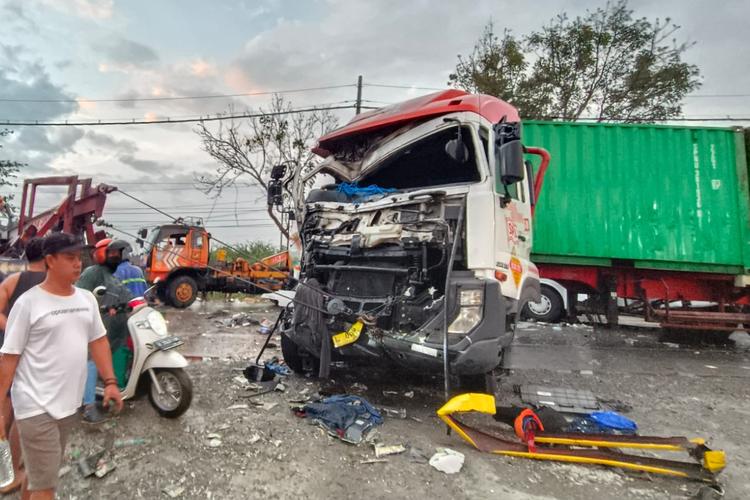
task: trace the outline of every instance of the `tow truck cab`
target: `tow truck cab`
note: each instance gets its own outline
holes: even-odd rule
[[[295,316],[284,331],[285,358],[295,370],[301,351],[317,358],[327,358],[324,339],[332,338],[333,356],[385,357],[411,367],[437,370],[443,365],[443,335],[447,329],[449,362],[454,375],[480,375],[495,368],[512,337],[512,326],[522,305],[539,297],[539,278],[536,266],[529,259],[532,242],[532,212],[542,179],[534,181],[531,163],[525,161],[521,140],[522,128],[516,108],[494,97],[447,90],[360,115],[343,127],[319,139],[315,152],[326,159],[313,170],[297,171],[288,186],[294,201],[302,246],[300,283],[296,294],[313,301],[318,293],[321,308],[301,299],[295,305]],[[324,172],[336,182],[318,189],[306,190],[313,178]]]

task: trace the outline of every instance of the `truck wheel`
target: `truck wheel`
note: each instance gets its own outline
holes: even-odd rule
[[[283,357],[285,362],[288,367],[298,374],[304,374],[304,366],[303,359],[299,351],[299,348],[296,343],[285,334],[281,333],[281,348]]]
[[[155,370],[155,376],[164,392],[160,395],[152,380],[149,391],[149,399],[152,405],[161,416],[168,418],[177,418],[186,412],[190,405],[192,400],[192,381],[184,370],[179,369],[165,369]]]
[[[167,287],[167,298],[170,304],[177,308],[184,308],[188,307],[196,300],[198,292],[197,282],[192,277],[183,275],[170,280]]]
[[[562,297],[552,288],[545,286],[541,286],[541,299],[537,302],[529,302],[524,306],[522,316],[527,319],[533,319],[537,321],[546,322],[550,323],[559,321],[563,317],[564,310]]]

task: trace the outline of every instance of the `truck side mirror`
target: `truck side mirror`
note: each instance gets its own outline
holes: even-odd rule
[[[468,148],[464,142],[462,136],[462,128],[459,120],[452,118],[445,118],[443,122],[454,122],[458,124],[456,136],[455,138],[448,141],[445,146],[445,153],[456,162],[460,164],[466,163],[469,159],[469,152]]]
[[[447,142],[445,146],[445,151],[448,156],[458,163],[462,164],[468,161],[469,154],[468,147],[464,144],[460,138],[454,138]]]
[[[141,228],[138,232],[138,238],[137,242],[140,247],[144,247],[144,241],[147,235],[147,229],[145,228]]]
[[[502,121],[494,125],[495,137],[495,154],[497,169],[497,174],[503,184],[508,185],[516,183],[524,179],[524,172],[523,147],[520,140],[520,123],[510,123]]]
[[[281,164],[273,166],[271,171],[270,178],[273,180],[279,180],[283,178],[286,174],[287,167],[286,164]]]
[[[281,206],[283,203],[282,180],[278,179],[270,179],[267,184],[267,203],[269,207],[276,206]]]

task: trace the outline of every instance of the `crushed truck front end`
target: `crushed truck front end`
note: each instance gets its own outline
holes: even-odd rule
[[[318,152],[328,158],[316,169],[297,176],[290,190],[296,192],[298,229],[302,247],[301,271],[294,316],[283,333],[301,352],[326,363],[329,358],[362,357],[388,360],[414,369],[432,371],[442,368],[447,330],[447,355],[453,375],[481,375],[495,368],[512,337],[512,326],[520,304],[537,296],[539,288],[536,267],[528,260],[531,242],[532,183],[515,177],[511,183],[501,183],[500,157],[494,151],[500,128],[520,131],[516,110],[495,98],[448,91],[417,108],[433,106],[435,113],[402,119],[410,110],[392,109],[370,118],[381,123],[368,129],[368,119],[356,119],[343,129],[321,139]],[[303,190],[317,174],[331,175],[333,182],[303,194]],[[481,108],[482,97],[496,105],[494,115]],[[448,104],[473,99],[472,107]],[[516,177],[526,169],[522,165],[514,170]],[[294,352],[286,358],[298,358]]]

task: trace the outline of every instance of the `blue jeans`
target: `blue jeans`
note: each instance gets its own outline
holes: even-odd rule
[[[93,361],[89,360],[87,363],[87,377],[84,392],[83,400],[83,404],[86,405],[95,403],[96,397],[96,387],[98,375],[96,366]]]

